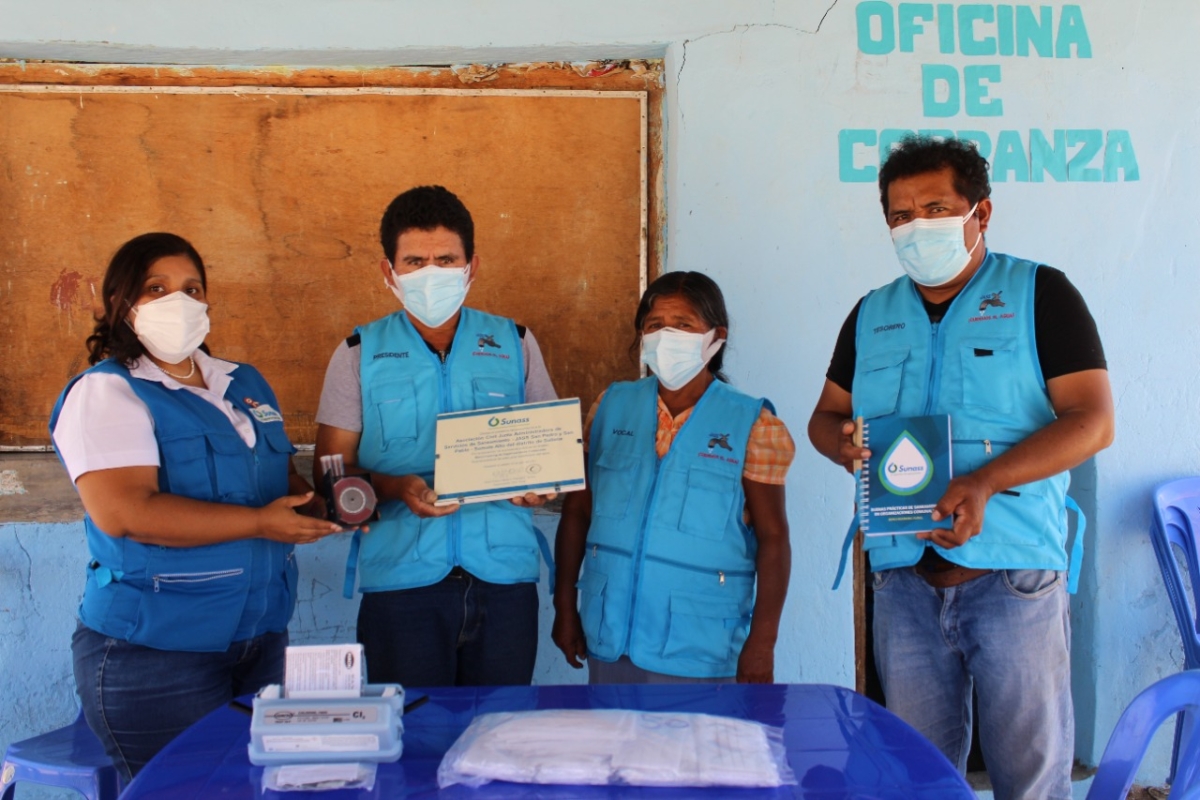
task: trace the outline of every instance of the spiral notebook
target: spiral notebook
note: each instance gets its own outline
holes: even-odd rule
[[[858,503],[859,527],[865,536],[913,534],[938,528],[950,529],[953,525],[952,516],[936,522],[930,516],[938,501],[944,494],[953,475],[950,416],[943,415],[892,417],[869,420],[860,423],[863,446],[871,450],[871,458],[859,469]]]

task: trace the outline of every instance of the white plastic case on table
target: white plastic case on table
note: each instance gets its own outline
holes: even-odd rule
[[[342,762],[394,762],[401,756],[402,748],[404,689],[396,684],[366,684],[360,697],[323,699],[267,698],[260,696],[254,698],[250,742],[248,747],[250,763],[260,765]],[[267,686],[259,694],[270,694],[273,687]]]

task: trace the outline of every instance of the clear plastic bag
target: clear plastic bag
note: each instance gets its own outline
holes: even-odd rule
[[[772,787],[797,784],[787,763],[781,729],[746,720],[701,714],[606,710],[544,710],[536,711],[493,713],[476,717],[443,758],[437,774],[441,789],[459,783],[475,787],[494,780],[537,784]]]
[[[310,792],[343,789],[359,789],[369,791],[374,787],[378,764],[373,762],[360,763],[338,763],[324,764],[312,763],[269,766],[264,769],[262,777],[262,789],[264,793],[269,789],[276,791],[305,791]]]

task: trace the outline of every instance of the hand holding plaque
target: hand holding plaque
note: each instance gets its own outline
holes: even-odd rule
[[[541,494],[574,491],[585,488],[580,400],[572,399],[441,414],[437,417],[434,489],[438,496],[437,505],[491,501],[518,497],[530,492]]]

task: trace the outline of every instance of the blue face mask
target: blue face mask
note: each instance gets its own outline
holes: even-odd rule
[[[977,203],[965,216],[933,219],[916,219],[891,229],[891,234],[896,252],[902,268],[914,282],[927,287],[938,287],[950,282],[960,275],[970,262],[972,254],[982,239],[982,230],[970,251],[966,248],[963,235],[963,227],[975,213]]]
[[[467,267],[439,267],[435,265],[428,265],[415,271],[395,277],[397,283],[388,285],[409,314],[428,327],[435,328],[446,322],[461,308],[468,290]]]

